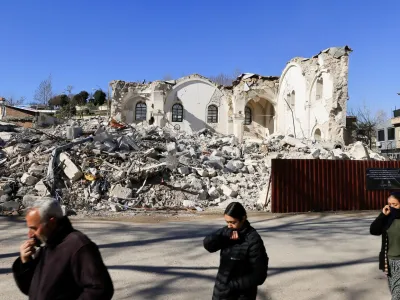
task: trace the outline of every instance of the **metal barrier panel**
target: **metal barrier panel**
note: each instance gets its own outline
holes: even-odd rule
[[[366,185],[366,172],[367,168],[400,168],[400,161],[367,161],[345,160],[318,160],[286,159],[272,159],[271,184],[271,210],[275,213],[326,211],[367,210],[380,210],[386,203],[390,190],[367,190]]]

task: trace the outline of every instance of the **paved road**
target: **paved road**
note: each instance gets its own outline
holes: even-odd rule
[[[384,275],[377,269],[377,255],[380,244],[380,238],[369,235],[369,225],[375,215],[348,214],[346,215],[303,215],[272,218],[268,215],[251,217],[250,221],[263,237],[270,259],[270,268],[268,281],[259,289],[259,299],[290,300],[359,300],[390,299]],[[200,300],[211,299],[213,281],[217,270],[218,254],[209,254],[202,246],[202,240],[205,234],[223,225],[223,218],[213,218],[201,219],[193,218],[193,220],[149,224],[108,221],[87,221],[73,220],[73,224],[83,231],[99,245],[115,285],[115,299],[166,299],[181,300],[196,299]],[[20,243],[26,237],[25,223],[2,217],[0,221],[1,234],[0,247],[0,299],[25,300],[15,286],[10,269]]]

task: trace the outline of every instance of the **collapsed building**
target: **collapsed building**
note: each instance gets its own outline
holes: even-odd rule
[[[162,127],[169,126],[190,133],[206,128],[215,132],[228,135],[232,134],[240,140],[246,137],[264,138],[274,133],[289,134],[297,138],[305,138],[321,141],[330,141],[348,144],[346,137],[346,112],[348,96],[348,61],[351,50],[348,46],[327,48],[311,58],[296,57],[288,62],[281,76],[264,76],[248,73],[240,75],[231,86],[222,86],[200,75],[196,74],[169,81],[156,81],[148,83],[127,82],[120,80],[110,82],[112,92],[111,115],[118,121],[130,124],[145,122]]]

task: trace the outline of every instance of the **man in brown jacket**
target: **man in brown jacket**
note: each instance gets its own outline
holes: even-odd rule
[[[112,281],[96,244],[91,241],[87,236],[73,228],[68,218],[64,217],[59,203],[53,199],[45,198],[36,202],[26,215],[26,220],[29,231],[28,235],[29,239],[20,246],[20,256],[14,263],[12,268],[15,280],[22,293],[29,296],[29,300],[107,300],[112,299],[114,290]],[[45,245],[36,250],[41,243]]]

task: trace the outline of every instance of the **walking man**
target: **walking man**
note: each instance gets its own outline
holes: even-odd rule
[[[43,198],[35,202],[26,215],[26,222],[29,229],[28,234],[29,239],[20,246],[20,256],[14,263],[12,267],[15,281],[22,293],[29,296],[29,300],[110,300],[114,293],[113,283],[96,244],[90,240],[87,236],[73,228],[68,217],[64,216],[59,202],[50,198]]]

